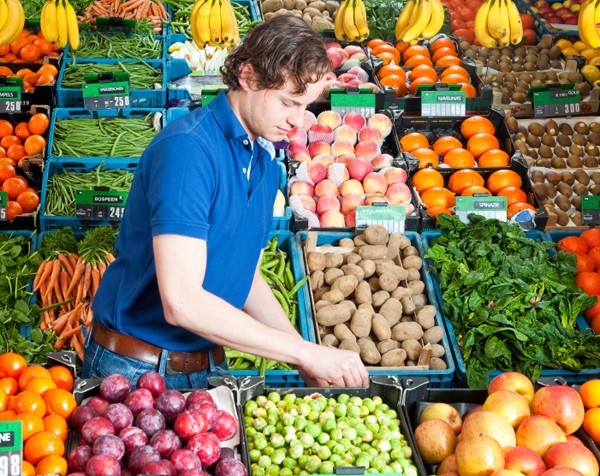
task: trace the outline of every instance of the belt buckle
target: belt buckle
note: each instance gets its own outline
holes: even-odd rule
[[[166,366],[165,371],[167,375],[181,375],[185,373],[186,372],[183,372],[172,369],[171,364],[171,351],[168,351],[167,354]]]

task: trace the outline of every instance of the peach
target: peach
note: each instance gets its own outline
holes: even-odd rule
[[[383,173],[388,185],[396,183],[400,183],[405,184],[407,180],[408,174],[404,169],[397,167],[388,167]]]
[[[392,184],[388,186],[385,196],[392,205],[397,205],[407,203],[411,201],[411,195],[409,187],[403,183],[398,182]]]
[[[331,147],[329,143],[324,141],[315,141],[317,142],[312,142],[308,144],[308,151],[311,157],[314,157],[321,154],[331,154]]]
[[[360,141],[355,145],[354,149],[354,153],[357,157],[361,157],[369,161],[379,154],[381,153],[378,143],[368,140],[365,141]]]
[[[347,73],[343,73],[337,77],[337,81],[343,83],[344,85],[348,85],[351,81],[353,81],[357,80],[357,77],[353,74]]]
[[[341,199],[341,211],[345,216],[350,212],[355,210],[358,205],[363,205],[364,201],[363,194],[349,193],[347,195],[343,195]]]
[[[340,202],[336,196],[328,195],[324,195],[317,199],[316,208],[316,213],[319,215],[325,214],[324,213],[329,210],[340,211],[341,207]]]
[[[292,160],[298,161],[299,162],[303,162],[311,160],[311,157],[309,153],[305,152],[298,152],[292,155]]]
[[[362,181],[367,174],[373,172],[373,166],[370,161],[367,160],[360,157],[356,157],[358,158],[353,159],[348,166],[348,169],[350,177],[359,181]]]
[[[364,205],[365,205],[369,206],[374,204],[375,203],[388,203],[388,201],[386,197],[380,194],[370,194],[372,195],[367,195],[365,198]]]
[[[334,142],[342,140],[349,142],[353,145],[356,144],[357,139],[357,135],[355,131],[348,125],[339,125],[334,131]]]
[[[351,211],[345,215],[345,223],[346,227],[350,228],[354,228],[356,225],[356,210]]]
[[[377,155],[370,160],[375,170],[380,170],[392,166],[394,158],[390,154],[382,153]]]
[[[327,171],[324,165],[320,163],[312,161],[307,162],[307,172],[308,176],[313,183],[313,184],[317,184],[326,178],[327,174]]]
[[[317,124],[329,126],[332,130],[341,125],[341,118],[340,114],[335,111],[331,110],[327,110],[320,113],[317,117]]]
[[[334,163],[328,169],[328,174],[327,178],[333,181],[338,187],[345,181],[350,179],[349,173],[347,168],[344,164]]]
[[[390,118],[386,115],[382,113],[375,113],[369,117],[368,121],[368,125],[376,127],[381,133],[384,138],[388,136],[391,132],[392,128],[392,122]]]
[[[288,144],[287,149],[288,153],[292,156],[297,153],[301,152],[305,153],[309,153],[307,146],[303,143],[299,141],[291,140]]]
[[[313,124],[308,130],[308,140],[309,144],[315,142],[325,142],[329,144],[333,141],[333,130],[330,126],[323,124]]]
[[[327,168],[334,163],[334,158],[332,155],[328,154],[320,154],[311,159],[315,162],[320,163]]]
[[[331,147],[331,154],[336,158],[342,155],[349,154],[353,154],[355,147],[351,142],[343,140],[338,140],[333,143]]]
[[[367,57],[365,53],[361,52],[353,54],[348,58],[351,60],[356,60],[360,62],[361,62],[367,59]]]
[[[290,185],[289,194],[291,195],[295,194],[302,195],[307,195],[312,196],[314,193],[314,186],[310,183],[305,181],[297,180]]]
[[[349,194],[364,195],[364,191],[363,186],[360,181],[351,178],[351,179],[345,181],[340,185],[339,189],[339,193],[342,197]]]
[[[317,119],[315,115],[315,114],[308,110],[304,110],[303,122],[302,127],[306,130],[311,129],[309,128],[313,125],[317,123]]]
[[[360,46],[356,45],[349,44],[344,47],[344,49],[348,54],[351,58],[354,54],[361,53],[365,54],[363,50]]]
[[[331,41],[326,43],[326,49],[333,48],[333,47],[342,49],[342,48],[341,44],[335,41]]]
[[[366,194],[377,194],[384,195],[388,187],[387,182],[384,176],[376,172],[371,172],[366,175],[363,180],[363,187]]]
[[[326,49],[326,54],[331,64],[332,69],[337,69],[341,67],[344,62],[344,59],[340,51],[343,51],[342,48],[333,46]]]
[[[304,209],[313,213],[316,213],[316,202],[314,198],[310,195],[301,194],[297,196],[300,198],[302,205]]]
[[[355,112],[347,112],[343,117],[342,124],[349,125],[357,134],[366,124],[366,118],[360,114]]]
[[[372,126],[365,126],[359,131],[357,136],[359,141],[364,141],[369,140],[374,142],[380,145],[380,147],[383,142],[383,137],[380,131],[376,128]]]
[[[287,138],[291,141],[300,142],[298,143],[306,144],[307,142],[307,132],[304,128],[295,127],[287,133]]]
[[[346,87],[353,87],[357,88],[363,83],[357,78],[351,80],[346,82]]]
[[[339,194],[338,188],[332,180],[328,179],[324,179],[317,183],[315,187],[315,195],[317,199],[325,195],[331,195],[337,197]]]
[[[360,80],[362,82],[366,82],[368,79],[368,73],[362,68],[358,66],[357,66],[350,68],[347,72],[348,74],[352,74],[356,76],[356,78]]]
[[[374,93],[378,93],[380,90],[380,88],[375,84],[371,82],[364,82],[358,86],[361,89],[371,89]]]
[[[352,154],[345,154],[341,155],[338,157],[336,157],[336,162],[345,164],[346,167],[348,167],[350,162],[356,157],[354,153],[350,153]]]
[[[333,210],[327,210],[324,214],[320,216],[319,221],[321,227],[326,228],[343,228],[345,225],[345,217],[341,212]]]

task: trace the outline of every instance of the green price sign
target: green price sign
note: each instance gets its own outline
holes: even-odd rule
[[[0,221],[7,221],[7,212],[8,196],[6,192],[4,192],[0,191]]]
[[[600,224],[600,196],[583,196],[581,205],[582,211],[582,218],[583,224],[591,226],[595,225]]]
[[[17,113],[21,112],[21,86],[4,86],[0,88],[0,113]]]
[[[393,206],[385,204],[380,205],[362,206],[356,207],[356,230],[360,231],[371,225],[380,225],[385,227],[390,233],[395,232],[404,233],[406,216],[406,208],[402,205]]]
[[[568,90],[552,91],[541,91],[533,92],[532,99],[535,117],[544,117],[567,116],[580,113],[580,94],[579,90],[569,89]]]
[[[20,476],[22,467],[22,452],[23,448],[22,431],[22,421],[2,421],[0,424],[0,476]]]
[[[453,117],[466,115],[466,95],[465,91],[442,91],[426,90],[421,92],[421,115],[429,117],[436,116],[449,116]]]
[[[75,196],[76,218],[83,221],[88,220],[100,220],[119,221],[123,218],[125,206],[127,200],[128,192],[124,191],[98,190],[75,190]]]
[[[456,197],[456,215],[465,223],[470,223],[468,215],[472,213],[483,216],[488,219],[497,219],[503,221],[507,221],[507,198],[504,196],[475,196]]]
[[[84,109],[92,111],[103,109],[121,109],[130,107],[129,86],[129,75],[126,73],[85,75],[83,89]]]
[[[361,114],[365,117],[369,117],[375,113],[376,103],[376,96],[372,89],[368,88],[356,89],[331,88],[330,93],[331,109],[337,112],[342,116],[348,112],[353,112]]]

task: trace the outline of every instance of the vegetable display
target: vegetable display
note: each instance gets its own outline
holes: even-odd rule
[[[149,89],[155,89],[155,84],[162,85],[163,73],[160,68],[155,68],[143,60],[135,62],[118,62],[113,64],[97,63],[70,63],[66,65],[62,80],[60,87],[65,88],[81,88],[85,83],[85,75],[109,73],[119,73],[126,72],[129,76],[130,90]]]
[[[152,59],[161,59],[162,53],[162,40],[158,39],[151,35],[136,35],[128,36],[119,34],[106,35],[102,34],[81,35],[80,44],[76,52],[70,51],[71,57],[94,58],[130,58],[134,53],[137,58]]]
[[[163,21],[168,20],[169,16],[161,0],[127,0],[122,2],[114,0],[96,0],[94,3],[85,9],[84,14],[78,17],[80,22],[89,22],[95,25],[96,17],[114,17],[142,21],[146,21],[152,24],[153,28],[156,33],[162,33]]]
[[[538,242],[527,237],[519,226],[471,215],[472,224],[466,226],[459,218],[439,215],[440,227],[445,233],[433,240],[426,257],[431,259],[443,296],[442,311],[453,325],[466,367],[466,377],[469,387],[487,387],[488,372],[495,370],[514,370],[525,374],[534,380],[546,369],[565,369],[577,372],[582,369],[600,367],[600,337],[574,329],[577,316],[593,305],[595,300],[578,289],[574,279],[577,259],[571,254],[560,251],[554,255],[547,252],[556,245],[549,242]]]

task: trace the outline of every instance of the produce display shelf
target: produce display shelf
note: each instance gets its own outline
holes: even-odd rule
[[[388,375],[396,377],[415,376],[421,376],[429,379],[431,385],[439,387],[446,387],[451,385],[454,377],[455,365],[450,348],[451,342],[445,329],[440,343],[444,348],[445,354],[443,358],[448,366],[446,370],[424,370],[407,367],[387,367],[367,366],[368,374],[373,376]],[[310,292],[310,287],[306,286],[303,290],[305,294],[304,299],[307,304],[307,315],[308,327],[311,342],[319,343],[317,326],[314,314]],[[317,235],[316,245],[336,245],[342,238],[354,238],[354,233],[341,232],[319,231]],[[426,293],[430,304],[435,305],[435,297],[431,288],[431,281],[424,266],[420,271],[421,279],[425,284]],[[419,235],[413,232],[405,232],[405,236],[410,239],[411,245],[418,249],[423,260],[421,241]],[[304,243],[309,236],[307,231],[296,232],[296,242],[303,255]],[[298,268],[301,274],[295,280],[301,279],[308,275],[305,258]],[[445,328],[437,305],[435,323],[443,329]]]
[[[439,282],[431,258],[425,258],[433,239],[443,234],[441,231],[426,231],[421,234],[421,251],[423,258],[425,272],[430,278],[433,285],[434,293],[437,303],[437,307],[440,311],[444,303],[443,297]],[[466,383],[467,370],[458,341],[455,334],[453,325],[447,317],[443,315],[443,321],[449,338],[453,356],[456,363],[455,384],[460,387],[464,387]],[[544,369],[541,374],[542,377],[555,378],[561,377],[570,383],[581,383],[593,378],[600,378],[600,368],[583,369],[579,372],[564,370]],[[535,240],[544,241],[548,241],[548,237],[546,233],[536,230],[526,231],[526,237]],[[583,330],[589,327],[583,317],[579,316],[576,322],[576,329]],[[489,371],[489,381],[495,376],[503,372],[499,370]]]
[[[147,60],[151,59],[156,60],[166,60],[168,57],[166,40],[166,36],[162,35],[154,35],[153,38],[161,43],[160,47],[162,52],[154,58],[143,58]],[[80,61],[79,60],[88,58],[82,56],[77,52],[73,53],[68,42],[63,54],[65,59]],[[87,36],[91,37],[110,36],[115,35],[115,33],[107,32],[105,33],[93,32],[80,33],[82,37]],[[123,58],[114,56],[110,50],[106,50],[102,58],[107,59],[125,59]],[[150,35],[138,34],[125,35],[130,38],[141,37],[146,37]],[[138,57],[133,50],[130,58],[138,58]]]
[[[91,64],[95,64],[114,65],[118,63],[141,63],[141,61],[136,59],[118,59],[84,58],[75,60],[67,59],[63,62],[58,76],[57,97],[58,108],[79,108],[84,107],[83,88],[66,88],[62,86],[65,72],[68,66],[74,64],[80,65]],[[162,78],[160,83],[155,83],[155,89],[136,89],[130,88],[130,108],[161,108],[165,107],[166,101],[166,87],[168,81],[166,63],[162,60],[144,60],[145,63],[153,69],[160,72]]]
[[[41,85],[36,85],[33,92],[21,92],[21,113],[27,112],[33,105],[45,105],[51,108],[56,106],[56,82],[51,84]],[[0,66],[8,67],[14,73],[22,69],[28,69],[35,73],[46,63],[19,63],[11,62],[9,63],[0,63]],[[60,69],[60,63],[48,62],[48,64],[52,64],[58,69]]]
[[[542,35],[547,34],[557,37],[566,38],[574,36],[578,36],[578,32],[577,25],[571,26],[571,29],[560,30],[553,28],[547,24],[545,20],[541,18],[537,12],[533,10],[529,1],[527,0],[515,0],[515,4],[520,12],[530,14],[534,19],[534,29],[539,39]]]

